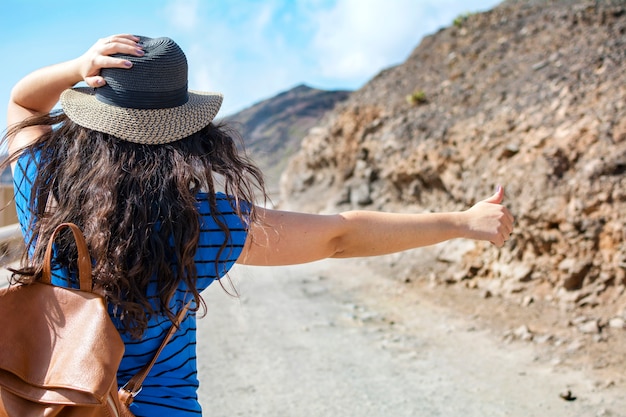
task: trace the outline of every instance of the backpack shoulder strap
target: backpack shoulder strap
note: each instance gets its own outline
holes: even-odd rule
[[[80,286],[80,290],[90,292],[92,292],[92,269],[91,260],[85,239],[83,234],[79,227],[72,223],[62,223],[57,226],[53,232],[47,244],[44,259],[41,282],[51,284],[51,260],[53,248],[53,244],[59,232],[68,227],[72,232],[75,239],[76,245],[78,252],[78,271]]]
[[[42,282],[51,284],[51,265],[52,249],[53,243],[58,233],[65,228],[69,228],[73,233],[78,251],[78,263],[80,287],[82,291],[92,292],[92,281],[91,276],[92,269],[91,260],[85,239],[79,227],[72,223],[61,223],[53,232],[48,242],[45,253],[42,277]],[[190,301],[179,311],[161,344],[155,353],[152,359],[119,390],[119,397],[126,405],[130,405],[137,394],[141,391],[143,383],[148,374],[156,362],[160,354],[178,328],[184,319],[192,301]]]
[[[143,383],[152,368],[156,362],[160,354],[180,325],[184,319],[192,301],[190,301],[180,310],[171,326],[161,344],[155,353],[151,361],[148,363],[123,386],[119,390],[119,394],[120,400],[127,405],[131,404],[134,398],[138,395],[142,388]]]

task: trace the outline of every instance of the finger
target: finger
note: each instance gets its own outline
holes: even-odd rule
[[[91,75],[84,76],[84,82],[89,86],[93,88],[101,87],[105,85],[106,83],[105,79],[99,74],[99,69],[104,68],[120,68],[127,69],[132,68],[133,64],[131,61],[125,59],[112,57],[108,56],[100,56],[94,59],[94,70]]]
[[[512,226],[515,222],[515,220],[513,216],[507,208],[505,206],[504,211],[505,217],[509,222]]]
[[[127,48],[136,49],[141,49],[141,45],[137,42],[131,39],[119,38],[114,39],[104,43],[105,47],[109,48],[113,47],[114,48],[129,49]]]
[[[504,197],[504,190],[502,186],[498,185],[498,186],[495,193],[490,197],[485,200],[484,201],[488,203],[499,204],[503,201]]]
[[[501,235],[500,234],[500,239],[498,240],[502,243],[500,243],[500,247],[504,246],[504,245],[508,240],[510,237],[510,233],[506,231]]]
[[[112,42],[102,44],[99,51],[103,55],[125,54],[128,55],[141,56],[145,53],[142,48],[138,43],[128,40],[124,41],[119,41],[117,40]]]
[[[144,54],[142,46],[138,43],[139,38],[133,35],[125,34],[119,34],[100,39],[95,46],[96,53],[100,55],[105,55],[124,54],[128,55],[141,56]]]
[[[499,248],[501,248],[503,245],[503,241],[499,238],[489,242],[491,243],[495,246]]]
[[[101,39],[101,43],[108,44],[117,42],[124,43],[137,43],[140,39],[140,38],[131,34],[115,34],[117,35],[112,35],[106,38]]]
[[[133,66],[132,62],[126,59],[104,55],[96,58],[95,61],[96,65],[101,68],[130,68]]]
[[[90,77],[86,77],[84,80],[87,85],[93,88],[101,87],[106,84],[106,82],[104,78],[100,76],[94,76]]]

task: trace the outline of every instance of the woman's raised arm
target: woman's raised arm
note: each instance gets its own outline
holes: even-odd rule
[[[7,118],[7,126],[10,127],[27,119],[32,116],[41,115],[50,112],[58,101],[61,94],[65,89],[73,87],[77,82],[84,81],[90,87],[102,87],[105,83],[104,79],[99,75],[100,69],[110,67],[129,68],[133,65],[130,61],[109,56],[118,53],[130,54],[140,56],[143,52],[137,42],[138,38],[132,35],[122,34],[98,40],[89,50],[79,57],[72,60],[38,69],[24,77],[13,87],[8,105]],[[12,153],[28,145],[42,134],[50,127],[34,126],[23,130],[14,136],[9,138],[9,152]]]

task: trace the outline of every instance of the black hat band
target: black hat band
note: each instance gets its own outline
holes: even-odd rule
[[[117,107],[139,109],[160,109],[176,107],[187,103],[188,99],[188,88],[186,83],[182,88],[172,91],[130,91],[126,90],[122,91],[114,89],[107,85],[96,89],[95,96],[98,101]]]

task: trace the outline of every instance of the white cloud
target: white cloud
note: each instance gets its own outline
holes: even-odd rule
[[[421,4],[413,0],[338,0],[332,9],[320,12],[317,16],[319,23],[319,29],[315,35],[313,42],[314,51],[318,55],[321,72],[326,76],[347,79],[358,77],[371,76],[373,71],[400,61],[405,58],[421,37],[420,28],[424,20],[421,9]]]
[[[306,47],[294,39],[303,37],[300,26],[307,24],[309,16],[303,15],[292,7],[285,8],[282,0],[258,2],[247,2],[244,7],[215,7],[203,16],[202,24],[183,46],[188,58],[190,71],[190,88],[208,91],[218,91],[224,93],[224,102],[220,116],[231,114],[258,101],[272,96],[305,81],[313,82],[311,60]],[[305,37],[305,42],[309,43],[311,38]],[[290,31],[294,26],[298,26],[296,31]]]
[[[439,27],[451,24],[453,18],[460,13],[459,0],[309,0],[294,2],[287,0],[245,1],[236,5],[229,2],[189,4],[177,0],[170,4],[188,11],[200,6],[200,23],[192,32],[181,30],[185,42],[183,46],[190,64],[190,87],[198,90],[223,92],[225,98],[221,115],[227,115],[303,82],[318,88],[358,88],[382,69],[404,61],[425,34],[434,32]],[[497,0],[464,0],[461,8],[470,7],[472,3]]]
[[[172,0],[165,8],[165,17],[174,28],[186,31],[192,31],[197,25],[199,13],[198,11],[199,5],[198,0]]]
[[[461,13],[475,11],[477,7],[497,4],[498,0],[362,0],[337,0],[330,9],[319,11],[314,18],[318,20],[318,29],[313,39],[312,48],[317,57],[320,71],[324,76],[347,80],[370,77],[384,68],[404,61],[424,36],[452,23],[453,19]]]

